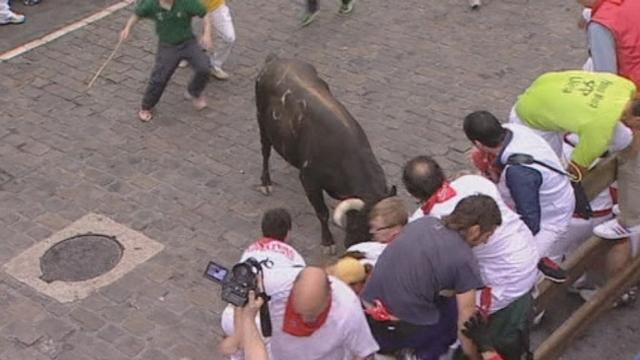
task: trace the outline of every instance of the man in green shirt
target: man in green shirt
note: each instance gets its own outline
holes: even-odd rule
[[[580,139],[572,156],[569,170],[579,178],[588,171],[589,166],[608,150],[621,150],[618,159],[618,179],[621,215],[618,219],[603,224],[593,229],[597,236],[610,239],[620,239],[640,233],[640,158],[637,154],[640,150],[640,99],[636,98],[636,87],[632,82],[615,74],[583,71],[548,72],[535,80],[532,84],[518,99],[511,117],[511,122],[520,122],[536,130],[554,146],[554,137],[560,137],[569,132],[576,133]]]
[[[120,40],[124,41],[128,38],[132,28],[141,18],[148,18],[155,21],[155,28],[159,42],[154,67],[142,101],[141,109],[138,114],[141,121],[145,122],[150,121],[153,115],[152,110],[159,100],[169,80],[182,59],[187,60],[191,65],[195,73],[184,96],[193,100],[194,107],[198,110],[204,109],[207,105],[202,93],[209,79],[209,73],[210,67],[208,58],[202,48],[208,49],[212,47],[211,27],[210,22],[204,21],[204,29],[200,44],[196,40],[191,27],[191,19],[196,16],[204,17],[207,12],[205,7],[200,0],[140,0],[135,9],[135,13],[129,20],[120,34]]]

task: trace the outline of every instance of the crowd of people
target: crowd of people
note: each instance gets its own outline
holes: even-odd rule
[[[447,177],[437,161],[426,155],[414,157],[403,166],[402,180],[406,191],[421,204],[410,216],[401,198],[389,196],[378,203],[369,211],[370,241],[350,246],[336,262],[324,268],[308,266],[290,243],[291,217],[284,209],[268,210],[263,219],[263,238],[250,246],[242,258],[272,259],[274,266],[265,270],[262,291],[272,298],[267,304],[271,312],[274,332],[270,338],[260,338],[254,311],[228,307],[221,318],[226,336],[219,349],[232,358],[275,359],[335,359],[362,359],[387,356],[404,359],[530,359],[529,332],[545,311],[535,307],[536,289],[542,278],[561,283],[567,279],[562,264],[578,246],[594,234],[613,243],[610,251],[602,255],[604,266],[591,269],[571,287],[588,300],[602,283],[625,267],[632,257],[630,238],[640,234],[640,99],[636,91],[640,83],[640,0],[579,0],[586,8],[581,25],[588,35],[590,58],[584,69],[543,73],[518,97],[505,124],[489,111],[474,111],[461,120],[464,132],[473,147],[469,157],[478,174]],[[601,158],[614,154],[617,158],[617,182],[590,202],[580,182]],[[635,298],[636,287],[629,289],[613,306],[624,305]],[[251,357],[244,339],[263,350],[259,357]],[[310,2],[309,15],[317,11],[317,4]],[[247,308],[256,307],[253,297]],[[275,223],[280,231],[268,230]]]
[[[640,0],[578,0],[585,8],[581,24],[588,37],[590,58],[583,69],[542,73],[517,99],[505,124],[489,111],[476,111],[459,120],[472,147],[470,159],[479,174],[448,178],[439,164],[427,154],[412,158],[403,166],[402,179],[406,191],[421,204],[410,216],[401,198],[389,197],[375,204],[368,214],[371,240],[351,246],[336,262],[324,267],[309,266],[291,243],[292,218],[285,209],[270,209],[262,218],[262,237],[250,245],[239,260],[267,260],[274,265],[264,269],[258,292],[251,292],[246,307],[227,306],[222,315],[222,327],[226,335],[218,349],[229,358],[268,359],[369,359],[373,355],[425,359],[520,359],[530,355],[529,330],[546,310],[535,308],[536,286],[544,277],[558,283],[567,280],[561,263],[593,233],[614,243],[609,252],[603,256],[605,280],[627,266],[632,256],[630,238],[640,233],[640,100],[636,91],[640,83]],[[169,80],[184,60],[195,73],[184,95],[199,110],[208,106],[203,94],[210,76],[226,81],[230,75],[222,69],[236,39],[231,14],[224,0],[140,0],[119,38],[127,41],[135,24],[143,17],[154,20],[159,43],[155,64],[137,117],[148,122]],[[580,182],[603,156],[617,155],[617,184],[589,202]],[[24,23],[24,17],[9,10],[8,0],[0,0],[0,24]],[[266,299],[273,331],[270,337],[261,336],[258,311]],[[573,287],[587,299],[594,292],[598,282],[589,272]],[[310,25],[319,10],[317,0],[308,0],[302,25]],[[193,17],[202,17],[202,36],[197,40],[191,25]],[[339,12],[348,15],[353,9],[353,0],[342,0]],[[620,305],[635,299],[634,287],[616,302]],[[213,50],[213,30],[220,40]],[[472,7],[480,6],[480,1],[470,1]]]

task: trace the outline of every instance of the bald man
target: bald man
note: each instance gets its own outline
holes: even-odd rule
[[[269,305],[273,332],[270,342],[270,348],[273,359],[284,360],[297,360],[304,353],[304,359],[317,360],[367,359],[378,350],[378,346],[371,333],[359,300],[353,291],[345,284],[336,278],[327,275],[323,268],[307,267],[305,268],[286,268],[272,269],[264,274],[264,283],[265,291],[271,298]]]

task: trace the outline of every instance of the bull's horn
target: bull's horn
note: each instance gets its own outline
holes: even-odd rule
[[[333,213],[333,220],[338,226],[343,227],[345,226],[345,218],[348,211],[354,210],[359,211],[363,209],[365,204],[361,199],[357,198],[351,198],[342,201],[337,205]]]

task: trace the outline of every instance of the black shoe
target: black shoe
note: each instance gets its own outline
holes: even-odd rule
[[[567,280],[567,276],[565,271],[554,261],[547,257],[542,257],[537,265],[538,269],[541,271],[546,278],[556,283],[563,283]]]

